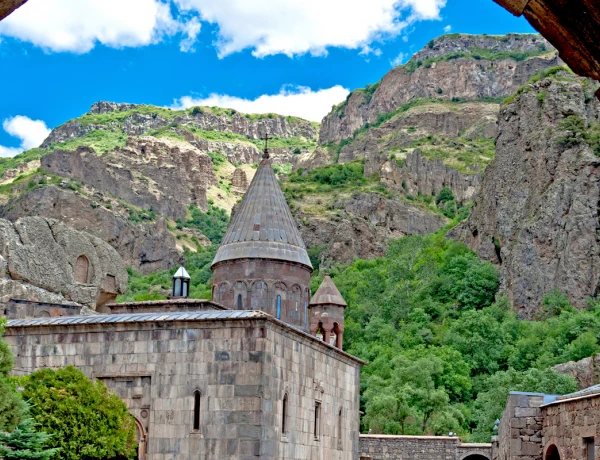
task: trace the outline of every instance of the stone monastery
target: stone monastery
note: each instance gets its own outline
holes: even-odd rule
[[[76,286],[89,282],[92,271],[103,287],[89,295],[102,300],[100,308],[87,314],[72,305],[59,305],[12,298],[3,312],[10,320],[4,337],[16,356],[15,373],[26,374],[45,367],[76,366],[91,378],[100,379],[125,402],[136,421],[139,459],[160,460],[283,459],[308,460],[514,460],[599,459],[594,442],[600,422],[600,389],[563,397],[512,393],[492,444],[463,444],[458,437],[359,435],[360,369],[364,362],[342,350],[346,303],[328,274],[311,300],[310,289],[311,261],[276,179],[267,150],[213,261],[213,301],[187,299],[190,279],[183,265],[174,276],[173,295],[170,300],[116,304],[105,301],[123,290],[113,266],[100,264],[93,245],[81,246],[81,254],[70,249]]]

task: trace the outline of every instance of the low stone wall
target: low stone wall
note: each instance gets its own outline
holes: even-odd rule
[[[402,436],[380,435],[361,435],[359,444],[360,460],[463,460],[472,455],[478,455],[491,460],[491,444],[462,444],[460,438],[443,436]]]

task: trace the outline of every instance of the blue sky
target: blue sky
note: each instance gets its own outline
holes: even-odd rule
[[[99,100],[153,104],[165,106],[187,106],[197,103],[232,105],[242,111],[279,111],[319,120],[333,104],[343,100],[347,91],[377,81],[398,62],[404,62],[433,38],[447,32],[501,34],[511,32],[525,33],[534,31],[525,20],[516,18],[490,0],[293,0],[157,0],[30,0],[24,6],[0,23],[0,122],[0,156],[10,156],[38,144],[48,130],[87,111],[92,103]]]

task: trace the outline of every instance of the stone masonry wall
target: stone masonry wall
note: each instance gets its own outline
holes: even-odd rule
[[[58,368],[67,365],[74,365],[90,377],[100,378],[123,399],[136,419],[142,446],[147,445],[147,452],[140,452],[139,460],[240,459],[355,460],[358,456],[358,435],[359,362],[306,334],[299,333],[276,321],[265,318],[240,320],[225,320],[118,322],[89,323],[68,325],[8,326],[4,338],[12,348],[16,359],[15,374],[25,374],[44,367]],[[286,391],[289,398],[289,434],[284,439],[280,431],[282,396]],[[194,391],[201,392],[201,427],[197,432],[192,429]],[[314,401],[321,401],[321,436],[316,440],[314,436]],[[334,427],[338,423],[333,414],[339,407],[344,409],[340,445]]]
[[[494,459],[503,460],[542,460],[542,415],[540,407],[544,402],[545,395],[534,393],[525,393],[511,392],[498,431],[498,452],[493,455]]]
[[[596,394],[591,397],[556,402],[541,409],[544,416],[543,437],[544,453],[553,445],[557,447],[561,460],[571,460],[588,459],[586,438],[595,440],[595,450],[593,458],[600,459],[600,450],[598,446],[600,442],[600,395]]]
[[[462,460],[472,455],[479,455],[491,459],[491,444],[462,444],[460,438],[443,436],[403,436],[381,435],[360,435],[360,459],[371,460]]]

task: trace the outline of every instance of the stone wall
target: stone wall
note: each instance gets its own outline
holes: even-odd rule
[[[493,453],[493,457],[502,460],[542,460],[542,428],[543,416],[540,407],[546,402],[556,399],[556,396],[536,393],[529,393],[511,392],[498,430],[498,450]]]
[[[304,330],[308,330],[308,303],[310,299],[310,278],[311,270],[303,265],[277,260],[255,259],[251,258],[245,259],[222,261],[213,267],[213,286],[212,297],[214,301],[230,309],[253,310],[261,310],[270,315]],[[279,316],[277,310],[277,299],[280,295],[280,309]]]
[[[596,447],[592,457],[588,457],[588,449],[600,445],[600,393],[592,395],[557,401],[542,408],[542,413],[544,417],[544,421],[542,433],[545,459],[554,445],[557,449],[561,460],[575,460],[591,458],[600,459],[600,450]],[[591,444],[591,440],[596,441]]]
[[[491,459],[491,444],[462,444],[460,438],[443,436],[402,436],[380,435],[360,435],[360,459],[369,460],[460,460],[467,459],[471,456],[479,456],[474,458],[478,459],[485,458]]]
[[[107,305],[111,314],[126,314],[149,313],[162,313],[180,311],[204,311],[227,310],[222,306],[209,300],[182,298],[174,298],[176,299],[157,300],[137,302],[112,303]]]
[[[355,460],[358,456],[360,362],[344,353],[259,312],[234,312],[166,313],[162,315],[112,315],[88,317],[79,321],[75,318],[52,319],[53,325],[39,321],[10,321],[4,337],[16,356],[15,373],[22,375],[44,367],[56,368],[71,364],[77,367],[90,377],[100,378],[125,401],[136,420],[142,446],[147,446],[147,452],[141,452],[139,458],[151,460],[218,459],[240,459]],[[196,390],[201,393],[200,430],[193,430],[193,403]],[[286,393],[288,397],[287,435],[283,436],[281,424],[283,397]],[[314,437],[315,402],[321,403],[319,435]],[[181,316],[198,318],[194,320],[175,320]]]

